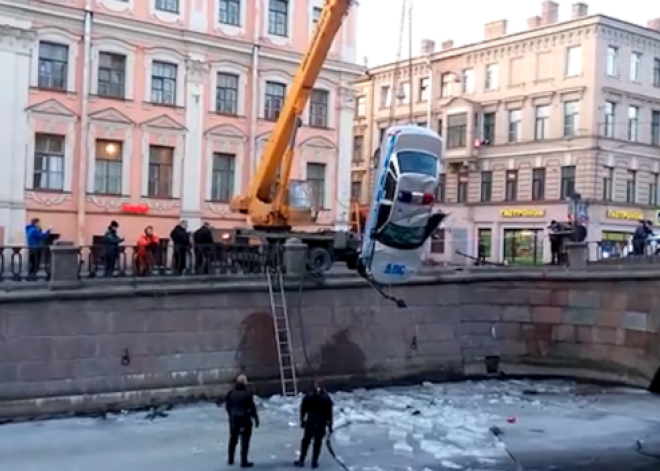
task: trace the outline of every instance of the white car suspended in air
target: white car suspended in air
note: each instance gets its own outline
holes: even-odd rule
[[[444,213],[433,214],[444,145],[441,137],[432,130],[416,126],[396,126],[387,130],[380,148],[379,164],[375,174],[374,191],[364,230],[362,246],[357,265],[358,271],[367,279],[379,285],[391,285],[405,283],[415,276],[421,264],[425,243],[445,217]]]

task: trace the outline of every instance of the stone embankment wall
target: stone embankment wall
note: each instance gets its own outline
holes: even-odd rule
[[[408,380],[443,380],[485,373],[484,357],[500,356],[500,370],[506,374],[552,374],[618,381],[648,387],[660,363],[658,336],[660,321],[660,275],[645,271],[634,280],[629,274],[592,274],[590,282],[574,272],[537,276],[520,273],[426,279],[397,291],[408,301],[408,309],[397,308],[354,279],[328,281],[329,286],[292,291],[288,298],[294,353],[300,376],[320,375],[341,385],[373,385]],[[70,292],[5,293],[0,301],[0,417],[118,408],[221,394],[240,371],[248,374],[261,392],[276,391],[279,382],[278,361],[266,286],[253,283],[248,286],[191,284],[182,286],[99,289],[86,288]]]

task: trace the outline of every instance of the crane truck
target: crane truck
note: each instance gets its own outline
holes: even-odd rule
[[[300,239],[308,248],[308,266],[315,271],[328,271],[335,262],[346,262],[350,265],[354,265],[360,246],[360,233],[349,230],[341,231],[333,230],[299,231],[295,228],[315,225],[315,214],[311,207],[297,207],[291,203],[291,175],[293,160],[295,155],[296,135],[302,124],[301,118],[330,49],[354,0],[326,0],[313,39],[298,68],[290,90],[247,192],[234,198],[229,205],[231,210],[246,215],[251,227],[222,230],[217,236],[225,243],[244,245],[256,241],[266,241],[270,243],[280,243],[292,238]]]

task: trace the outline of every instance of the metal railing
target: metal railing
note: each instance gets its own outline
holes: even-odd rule
[[[212,246],[199,246],[179,249],[170,245],[165,245],[149,248],[133,246],[119,246],[111,249],[103,245],[84,246],[79,248],[78,263],[80,277],[85,279],[131,277],[196,276],[227,275],[252,275],[263,274],[268,269],[282,264],[283,250],[281,246],[266,245],[262,246],[230,246],[217,244]],[[31,248],[14,246],[12,247],[0,247],[0,282],[46,281],[50,279],[51,273],[52,247]]]

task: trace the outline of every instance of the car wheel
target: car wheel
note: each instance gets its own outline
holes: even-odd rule
[[[312,270],[326,272],[324,271],[329,271],[332,266],[333,262],[333,258],[330,252],[326,249],[322,247],[314,247],[310,249],[308,256],[308,265]]]

